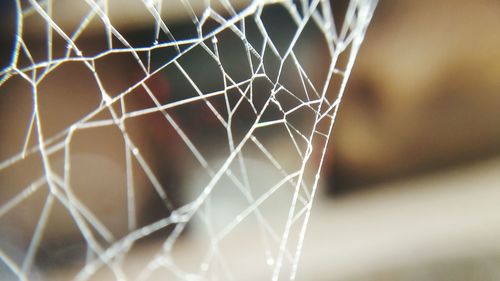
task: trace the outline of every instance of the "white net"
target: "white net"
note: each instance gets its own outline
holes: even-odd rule
[[[0,261],[0,279],[36,280],[57,278],[83,280],[233,280],[294,279],[327,145],[350,72],[377,1],[353,0],[336,10],[335,3],[323,0],[282,1],[178,0],[113,1],[109,0],[55,1],[17,0],[11,17],[15,32],[10,50],[11,61],[0,73]]]

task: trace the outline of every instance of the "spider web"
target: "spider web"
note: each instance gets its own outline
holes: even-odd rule
[[[129,6],[113,1],[55,1],[16,0],[15,5],[15,37],[10,64],[0,72],[1,110],[0,189],[0,260],[0,277],[24,280],[46,278],[64,271],[66,277],[78,280],[96,279],[243,280],[250,270],[259,272],[259,277],[274,280],[295,278],[308,222],[329,140],[337,113],[354,61],[377,1],[350,1],[344,10],[335,12],[330,1],[317,0],[289,1],[187,1],[130,1]],[[189,23],[180,24],[180,18],[192,19]]]

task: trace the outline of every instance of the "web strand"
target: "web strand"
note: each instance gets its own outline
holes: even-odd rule
[[[8,130],[0,138],[4,146],[0,151],[0,198],[0,231],[6,243],[0,243],[0,260],[9,275],[23,281],[39,275],[50,278],[64,266],[60,259],[73,260],[68,278],[79,280],[102,278],[151,280],[157,275],[180,280],[240,280],[245,268],[239,267],[230,249],[234,242],[252,243],[255,253],[247,253],[263,271],[260,277],[275,281],[295,279],[329,141],[350,74],[376,4],[373,0],[351,0],[346,11],[334,11],[331,2],[326,0],[274,1],[257,0],[251,1],[165,1],[157,0],[131,1],[130,7],[145,21],[139,26],[140,36],[122,21],[131,12],[111,1],[74,0],[74,11],[68,12],[63,1],[16,0],[15,4],[16,26],[10,64],[0,72],[0,92],[16,110],[7,110],[0,115],[9,125],[23,130]],[[161,240],[135,273],[127,268],[140,242]],[[175,22],[174,13],[184,14],[188,19],[185,23]],[[62,252],[57,257],[46,252]],[[44,257],[53,265],[43,265]]]

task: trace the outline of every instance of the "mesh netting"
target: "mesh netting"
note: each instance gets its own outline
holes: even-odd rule
[[[13,15],[14,37],[10,64],[0,72],[0,187],[0,278],[21,280],[63,278],[111,280],[234,280],[291,279],[295,276],[328,142],[349,75],[375,6],[375,1],[351,1],[338,9],[329,1],[232,1],[226,0],[208,1],[97,1],[17,0]]]

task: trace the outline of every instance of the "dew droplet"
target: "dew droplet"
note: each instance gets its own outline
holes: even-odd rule
[[[180,218],[180,215],[179,215],[177,210],[175,210],[171,212],[170,217],[171,221],[174,222],[179,222]]]
[[[105,105],[108,106],[112,103],[112,99],[108,94],[104,93],[102,94],[102,98],[103,100]]]

